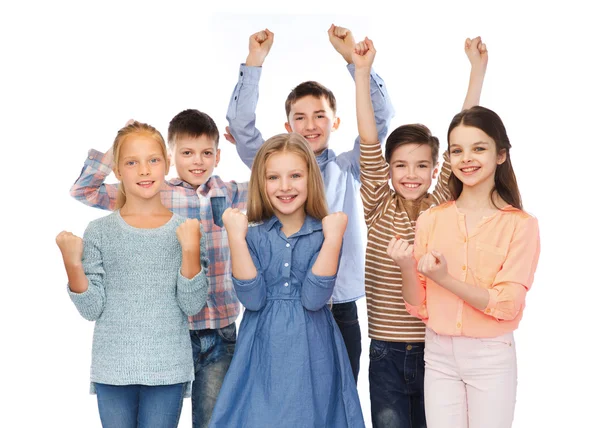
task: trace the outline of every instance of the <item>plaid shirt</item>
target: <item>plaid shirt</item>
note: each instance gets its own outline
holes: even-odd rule
[[[224,182],[217,176],[211,176],[207,182],[196,190],[192,186],[178,178],[167,180],[161,192],[161,200],[166,207],[175,213],[188,218],[198,218],[201,222],[206,240],[210,263],[207,275],[209,283],[209,293],[206,305],[201,312],[189,318],[189,328],[193,330],[222,328],[234,323],[241,309],[233,287],[232,279],[230,253],[226,231],[222,222],[222,212],[229,207],[246,210],[248,191],[248,183]],[[92,149],[89,153],[80,176],[71,188],[70,195],[86,205],[111,211],[115,209],[118,191],[118,184],[104,184],[105,179],[112,171],[110,163],[104,158],[104,154]]]

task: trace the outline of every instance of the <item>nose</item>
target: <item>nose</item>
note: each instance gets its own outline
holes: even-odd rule
[[[311,130],[316,128],[316,122],[311,118],[307,118],[306,125],[306,129],[307,129]]]
[[[289,178],[285,177],[283,177],[280,181],[280,190],[285,191],[289,190],[291,187],[291,181]]]
[[[148,164],[144,162],[141,162],[139,163],[138,174],[143,176],[145,175],[149,175],[150,173],[150,168]]]
[[[202,155],[200,153],[196,153],[193,158],[193,163],[197,165],[199,165],[203,163]]]
[[[416,168],[415,166],[411,166],[408,168],[408,172],[407,177],[410,178],[416,178],[417,176],[416,172]]]

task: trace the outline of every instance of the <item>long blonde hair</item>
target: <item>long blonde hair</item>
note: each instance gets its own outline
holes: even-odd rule
[[[307,163],[307,200],[305,204],[305,213],[319,220],[328,215],[323,180],[313,152],[304,137],[297,133],[287,133],[273,136],[264,143],[259,150],[253,162],[249,187],[247,216],[249,221],[254,222],[266,220],[274,215],[274,210],[266,193],[266,163],[273,154],[286,152],[296,154]]]
[[[124,142],[129,138],[133,136],[146,136],[155,140],[161,146],[161,150],[165,160],[165,164],[168,168],[168,158],[166,145],[164,139],[158,130],[148,124],[135,121],[130,124],[120,129],[115,139],[112,147],[113,155],[113,169],[116,170],[118,169],[120,154],[120,150]],[[120,182],[118,187],[119,191],[117,196],[116,209],[122,208],[126,201],[126,194],[122,182]]]

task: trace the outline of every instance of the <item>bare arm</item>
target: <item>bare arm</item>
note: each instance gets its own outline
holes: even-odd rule
[[[465,42],[465,51],[471,64],[471,70],[467,94],[464,101],[462,109],[468,109],[479,104],[488,61],[488,54],[486,46],[481,40],[481,37],[477,37],[472,39],[467,38]]]

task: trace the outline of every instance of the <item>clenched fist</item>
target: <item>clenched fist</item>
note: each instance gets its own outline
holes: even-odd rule
[[[347,215],[342,212],[336,212],[327,216],[322,219],[322,226],[323,232],[325,239],[342,239],[347,225]]]
[[[365,37],[364,41],[358,42],[355,46],[352,51],[352,61],[355,65],[356,69],[371,69],[376,53],[373,43],[370,39],[366,38]]]
[[[412,244],[405,240],[401,239],[400,240],[398,235],[397,237],[391,239],[389,243],[386,251],[388,255],[402,270],[406,269],[410,269],[414,267],[414,248]]]
[[[248,228],[248,220],[246,215],[236,208],[227,208],[224,212],[222,216],[222,220],[225,227],[230,238],[234,238],[243,240],[246,237]]]
[[[419,272],[426,276],[439,285],[443,283],[448,274],[447,263],[443,255],[436,250],[432,250],[422,257],[419,261],[417,269]]]
[[[177,238],[180,243],[183,250],[195,250],[200,248],[200,241],[202,236],[200,222],[196,219],[187,219],[177,227],[176,232]]]
[[[275,34],[266,29],[251,35],[249,39],[249,53],[246,62],[246,66],[262,66],[262,65],[272,46],[274,39],[274,35]]]
[[[348,64],[352,63],[352,52],[355,45],[355,41],[351,31],[347,28],[336,26],[333,23],[328,30],[328,34],[330,42],[337,52],[341,54]]]
[[[81,265],[83,252],[83,240],[70,232],[62,231],[56,236],[56,242],[62,254],[65,266],[70,266]]]
[[[481,37],[477,37],[473,39],[467,38],[465,41],[465,52],[470,62],[472,67],[477,68],[484,72],[485,72],[487,66],[488,58],[488,53],[486,45],[481,41]]]

